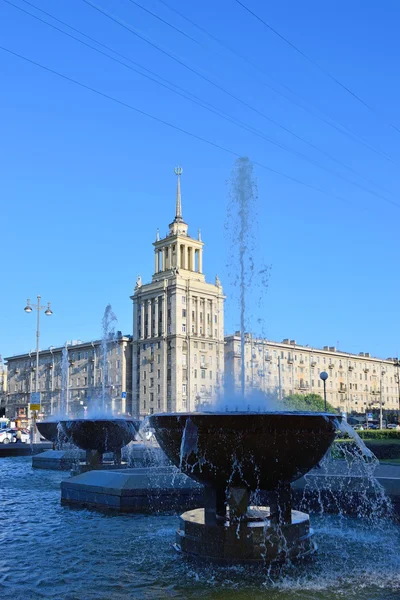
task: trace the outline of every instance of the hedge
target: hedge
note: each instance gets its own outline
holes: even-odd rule
[[[357,433],[361,439],[366,440],[366,439],[371,440],[378,440],[389,439],[400,440],[400,430],[394,430],[388,429],[390,430],[361,430],[357,431]]]
[[[388,459],[400,458],[400,439],[390,440],[385,441],[377,440],[364,440],[365,445],[370,449],[379,460]],[[354,441],[350,439],[337,439],[333,449],[333,456],[336,458],[344,458],[348,452],[357,456],[361,456],[361,451]],[[344,443],[346,449],[343,453],[344,448]]]

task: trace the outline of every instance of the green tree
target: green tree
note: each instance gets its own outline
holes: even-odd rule
[[[299,394],[294,394],[284,397],[282,402],[286,410],[302,411],[321,412],[325,412],[324,400],[321,396],[317,394],[312,393],[307,395]],[[330,413],[337,413],[336,409],[331,405],[327,402],[326,411]]]

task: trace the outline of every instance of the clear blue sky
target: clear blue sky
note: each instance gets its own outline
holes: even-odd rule
[[[400,130],[399,35],[400,4],[394,0],[379,4],[373,0],[322,2],[318,0],[267,2],[244,0],[245,4],[373,108],[367,108],[238,5],[235,0],[199,1],[166,0],[169,4],[254,63],[260,71],[226,50],[157,0],[137,1],[199,42],[194,42],[126,0],[96,0],[97,4],[255,110],[245,106],[89,6],[82,0],[32,0],[37,6],[188,91],[291,150],[290,153],[217,116],[69,38],[0,0],[0,45],[150,114],[326,192],[306,187],[256,165],[255,172],[258,182],[257,259],[272,265],[269,286],[258,309],[253,302],[253,329],[257,318],[263,319],[263,333],[276,341],[288,336],[311,346],[336,345],[351,352],[368,351],[383,358],[399,354],[399,157]],[[224,235],[227,200],[227,183],[235,159],[232,155],[157,122],[0,50],[1,84],[1,142],[0,147],[2,292],[0,296],[0,352],[5,356],[29,350],[35,346],[35,318],[22,312],[27,298],[41,294],[44,301],[51,300],[54,316],[43,321],[41,346],[58,345],[69,339],[98,338],[104,305],[111,303],[123,333],[132,333],[131,295],[138,273],[148,282],[154,265],[152,244],[157,226],[163,235],[174,215],[175,186],[174,165],[183,165],[182,189],[183,213],[193,236],[200,226],[205,247],[204,271],[211,282],[218,273],[229,298],[232,279],[225,266],[233,240]],[[234,302],[226,302],[226,332],[238,329],[239,311]],[[353,130],[366,141],[358,143],[316,118],[315,114]],[[17,5],[66,30],[22,0],[12,0]],[[313,115],[271,90],[268,84],[309,109]],[[297,138],[265,117],[294,132]]]

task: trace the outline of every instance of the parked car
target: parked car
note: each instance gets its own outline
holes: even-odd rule
[[[29,434],[25,430],[21,429],[21,442],[25,443],[29,443],[30,442],[30,438]],[[7,431],[12,437],[12,442],[17,442],[17,435],[18,429],[8,429]]]
[[[400,425],[398,424],[388,424],[387,427],[387,429],[391,429],[400,430]]]
[[[356,424],[358,425],[354,425],[353,428],[355,431],[359,430],[363,431],[364,429],[364,427],[360,424]]]
[[[0,432],[0,444],[8,444],[13,442],[13,435],[9,433],[9,430],[4,430]]]

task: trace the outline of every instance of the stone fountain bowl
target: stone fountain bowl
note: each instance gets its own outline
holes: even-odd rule
[[[106,452],[116,452],[133,440],[139,428],[139,421],[128,419],[116,418],[118,419],[84,419],[64,420],[60,421],[61,428],[70,442],[82,450],[95,450],[102,454]]]
[[[196,413],[158,414],[150,416],[150,422],[160,446],[170,460],[185,473],[202,484],[217,489],[225,489],[228,483],[232,487],[244,487],[250,490],[275,490],[280,483],[290,483],[300,478],[318,464],[334,441],[337,427],[342,418],[336,415],[323,413],[299,413],[279,412],[273,413],[226,412],[222,413]]]
[[[59,442],[65,442],[66,440],[65,436],[62,431],[60,431],[58,427],[59,421],[37,421],[36,425],[42,437],[56,445]]]

